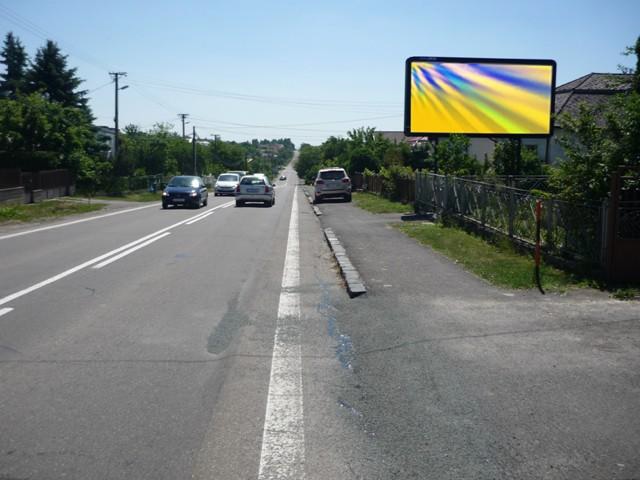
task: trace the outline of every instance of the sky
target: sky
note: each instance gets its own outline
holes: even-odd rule
[[[186,129],[202,138],[220,137],[230,142],[255,139],[291,138],[294,143],[320,144],[330,136],[345,136],[349,130],[364,126],[399,131],[403,128],[405,59],[412,56],[439,56],[495,58],[550,59],[557,61],[557,86],[592,72],[618,72],[618,65],[635,66],[635,58],[620,55],[626,46],[633,45],[640,34],[640,0],[591,1],[541,0],[372,1],[326,0],[317,1],[245,0],[223,1],[188,0],[174,1],[0,0],[0,34],[11,31],[21,40],[31,59],[47,39],[55,40],[83,81],[97,125],[114,126],[114,85],[108,72],[127,72],[119,84],[129,86],[119,94],[119,125],[135,124],[146,131],[158,123],[170,123],[178,133],[182,128],[178,113],[188,113]]]

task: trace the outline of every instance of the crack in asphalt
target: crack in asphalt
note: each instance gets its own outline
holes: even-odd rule
[[[360,351],[358,355],[365,355],[390,351],[400,349],[411,346],[427,343],[446,342],[446,341],[476,339],[504,336],[528,334],[533,333],[547,333],[565,331],[573,331],[608,325],[635,322],[639,322],[640,318],[627,319],[607,321],[591,323],[583,325],[571,327],[565,327],[538,329],[520,330],[497,332],[482,334],[429,338],[383,347]]]

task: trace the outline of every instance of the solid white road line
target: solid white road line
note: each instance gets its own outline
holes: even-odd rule
[[[6,235],[0,236],[0,240],[16,237],[48,230],[55,229],[67,226],[99,219],[131,212],[149,208],[154,206],[159,208],[158,204],[154,203],[154,204],[118,211],[102,215],[85,218],[60,224],[52,225]]]
[[[170,234],[170,232],[166,232],[162,234],[138,245],[108,259],[98,264],[93,266],[94,269],[99,269],[130,254]]]
[[[194,218],[192,217],[181,221],[138,239],[125,245],[99,256],[85,262],[36,284],[0,299],[0,305],[3,305],[13,300],[28,294],[43,287],[68,276],[76,272],[101,261],[111,256],[121,252],[149,239],[155,237],[176,227],[184,224]],[[213,211],[222,207],[226,204],[222,204],[211,209],[208,211]]]
[[[8,307],[10,308],[4,308],[0,309],[0,316],[2,316],[14,310],[15,309]]]
[[[287,246],[278,311],[264,426],[260,463],[258,476],[259,480],[286,479],[302,480],[305,476],[305,462],[302,373],[300,318],[300,273],[297,192],[297,188],[294,192]]]

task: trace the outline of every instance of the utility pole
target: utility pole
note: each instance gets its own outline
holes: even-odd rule
[[[197,161],[196,150],[197,152],[196,145],[196,135],[195,126],[193,126],[192,146],[192,150],[194,169],[194,175],[197,175]]]
[[[114,78],[115,86],[115,115],[114,119],[115,123],[115,139],[114,143],[113,156],[114,162],[117,161],[119,149],[119,128],[118,95],[119,90],[122,89],[129,88],[126,86],[119,88],[118,80],[120,76],[125,76],[128,74],[125,72],[108,72]]]
[[[182,113],[181,113],[177,115],[180,117],[181,117],[182,125],[182,135],[183,139],[186,139],[185,130],[185,118],[190,114]]]

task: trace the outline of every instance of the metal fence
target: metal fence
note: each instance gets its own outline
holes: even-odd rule
[[[529,246],[534,245],[536,228],[535,215],[535,203],[538,199],[527,191],[502,185],[425,173],[416,173],[416,212],[434,212],[451,215],[478,228],[505,236],[515,242]],[[543,199],[543,249],[549,255],[588,264],[600,265],[603,257],[603,241],[605,233],[605,206],[579,205],[553,199]]]
[[[380,175],[376,174],[363,174],[362,190],[369,192],[396,200],[406,204],[414,202],[416,188],[414,178],[407,179],[399,178],[392,182],[390,181],[385,182],[384,178]]]

